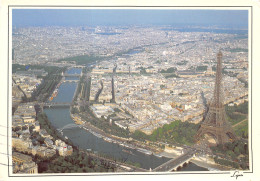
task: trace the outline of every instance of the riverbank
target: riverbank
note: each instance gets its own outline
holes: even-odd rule
[[[128,150],[129,154],[131,153],[131,149],[129,152],[128,148],[136,150],[143,153],[147,155],[153,155],[161,158],[162,157],[171,158],[176,158],[182,154],[182,150],[177,149],[173,149],[170,151],[155,149],[148,148],[146,144],[128,138],[124,138],[105,133],[104,131],[94,126],[90,123],[80,117],[80,115],[73,115],[72,113],[71,117],[73,121],[77,124],[81,125],[85,130],[89,132],[95,136],[99,138],[102,138],[104,141],[114,143],[119,145],[122,147],[127,148],[124,150]],[[191,162],[199,167],[205,168],[206,169],[210,171],[231,170],[232,170],[232,168],[223,166],[215,163],[213,159],[209,158],[200,157],[196,157],[196,158],[191,160]]]
[[[139,142],[130,138],[124,138],[109,134],[106,133],[102,130],[94,126],[90,123],[85,120],[84,120],[78,115],[71,114],[71,117],[73,121],[77,124],[82,126],[85,130],[91,133],[97,137],[99,138],[103,138],[104,141],[114,143],[126,148],[134,149],[140,152],[144,153],[148,155],[152,155],[152,154],[158,157],[162,157],[162,155],[160,153],[163,151],[158,149],[150,147],[147,145],[144,146],[144,143]]]
[[[136,141],[135,140],[135,144],[131,144],[132,140],[128,138],[123,138],[112,135],[106,133],[102,130],[94,126],[88,122],[84,120],[83,120],[78,116],[72,115],[72,118],[76,124],[80,124],[87,131],[100,138],[102,138],[107,142],[111,142],[119,145],[123,147],[128,148],[134,149],[145,154],[150,155],[152,154],[158,157],[175,158],[176,158],[182,154],[181,150],[174,150],[170,152],[162,151],[164,150],[149,149],[145,147]],[[201,158],[197,157],[191,161],[193,163],[200,167],[208,169],[210,171],[224,170],[228,170],[233,169],[228,167],[227,167],[216,164],[213,159],[207,158]]]
[[[163,152],[160,153],[160,155],[168,158],[176,158],[182,154],[172,153],[171,153],[163,151]]]
[[[194,157],[196,158],[191,161],[191,162],[201,167],[206,168],[210,171],[229,171],[234,169],[234,168],[221,165],[215,163],[213,159],[209,158]]]

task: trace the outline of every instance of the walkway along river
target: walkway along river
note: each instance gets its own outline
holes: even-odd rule
[[[83,128],[75,127],[76,128],[67,129],[63,130],[63,134],[69,138],[75,146],[77,146],[80,148],[96,152],[105,154],[122,160],[126,162],[131,162],[139,164],[141,168],[149,169],[153,169],[169,160],[169,158],[164,157],[160,157],[153,155],[149,155],[130,148],[126,148],[122,146],[115,143],[110,142],[106,142],[103,138],[99,138]],[[70,111],[69,107],[55,107],[51,108],[45,108],[44,111],[47,115],[52,125],[58,129],[63,127],[68,124],[74,123],[70,116]],[[65,82],[60,85],[58,93],[56,97],[51,101],[56,102],[72,102],[73,96],[77,86],[77,83],[73,82]],[[77,69],[73,68],[66,72],[68,74],[76,74],[74,73],[80,74],[82,69]],[[195,170],[199,171],[204,169],[192,163],[190,171]],[[185,169],[189,171],[189,164]]]

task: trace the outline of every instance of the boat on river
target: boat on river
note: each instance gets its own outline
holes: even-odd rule
[[[112,142],[112,139],[107,137],[105,137],[104,140],[108,142]]]
[[[133,145],[127,144],[123,145],[127,148],[134,149],[136,149]]]
[[[152,154],[155,156],[161,158],[162,156],[163,155],[157,154]]]
[[[134,155],[132,151],[131,150],[127,150],[123,149],[122,151],[129,154]]]
[[[148,155],[152,155],[152,152],[148,150],[141,148],[137,148],[137,151],[144,153]]]
[[[52,97],[56,97],[58,93],[58,89],[55,89],[52,95]]]
[[[92,131],[88,131],[90,132],[95,136],[99,138],[100,138],[104,137],[102,135]]]

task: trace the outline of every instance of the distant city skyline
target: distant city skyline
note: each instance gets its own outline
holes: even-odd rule
[[[207,26],[214,26],[226,28],[239,28],[248,29],[248,10],[211,10],[199,9],[195,10],[167,9],[12,9],[12,25],[17,27],[40,26],[110,26],[145,25],[143,26],[149,25],[176,26],[190,26],[194,25]]]

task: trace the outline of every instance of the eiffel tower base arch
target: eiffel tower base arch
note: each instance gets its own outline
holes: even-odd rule
[[[214,127],[206,125],[207,124],[202,124],[200,128],[197,133],[196,138],[196,140],[199,140],[202,136],[206,134],[210,134],[214,136],[215,139],[217,144],[221,144],[222,145],[226,143],[235,141],[236,139],[236,137],[232,130],[226,127]]]

